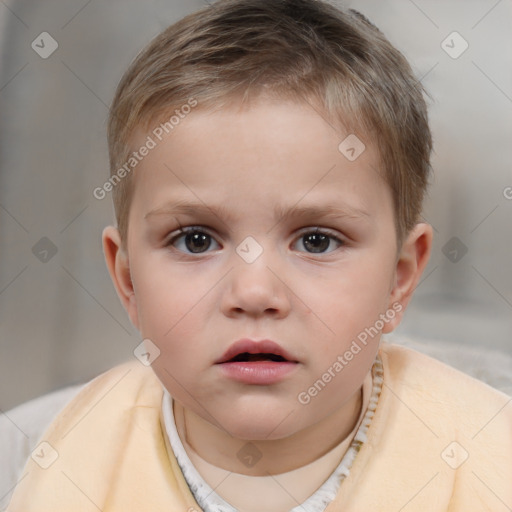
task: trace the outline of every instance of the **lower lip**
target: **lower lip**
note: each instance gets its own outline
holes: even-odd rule
[[[230,362],[222,363],[218,365],[225,376],[232,379],[243,383],[265,385],[276,383],[282,380],[294,370],[298,365],[298,363],[287,361],[282,362],[262,361],[254,361],[250,362]]]

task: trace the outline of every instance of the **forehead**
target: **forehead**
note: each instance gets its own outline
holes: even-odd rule
[[[267,210],[272,204],[274,213],[285,213],[279,205],[300,203],[306,205],[333,203],[343,203],[355,210],[365,210],[376,215],[391,204],[390,190],[383,178],[384,173],[374,144],[363,136],[349,133],[343,126],[334,126],[313,104],[279,100],[264,99],[250,105],[234,104],[221,110],[207,111],[199,107],[181,118],[180,122],[161,135],[163,124],[156,123],[145,132],[139,131],[134,135],[132,147],[136,150],[150,139],[155,146],[139,163],[134,173],[132,208],[139,208],[139,216],[171,202],[215,203],[223,206],[226,213],[229,208],[250,210],[256,204]]]

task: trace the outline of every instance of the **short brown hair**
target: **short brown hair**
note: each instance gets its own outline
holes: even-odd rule
[[[422,84],[415,78],[406,58],[388,42],[382,33],[361,14],[353,10],[344,11],[324,0],[220,0],[183,18],[160,33],[134,60],[120,81],[113,100],[108,121],[108,136],[111,178],[130,155],[130,138],[137,128],[148,130],[150,123],[159,122],[174,109],[186,104],[193,98],[201,108],[219,108],[237,98],[246,101],[250,95],[265,91],[279,98],[315,102],[322,107],[322,114],[354,133],[373,142],[381,158],[384,176],[391,189],[394,203],[397,240],[400,247],[406,234],[418,222],[429,177],[432,142]],[[133,186],[131,172],[112,189],[117,222],[124,245],[127,237],[127,222]]]

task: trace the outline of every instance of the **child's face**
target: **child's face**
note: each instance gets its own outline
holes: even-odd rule
[[[278,439],[307,428],[336,412],[356,394],[375,358],[381,331],[388,332],[399,322],[396,282],[397,254],[391,191],[380,175],[381,167],[372,145],[365,139],[366,149],[355,161],[349,161],[337,148],[347,134],[333,129],[310,105],[264,100],[241,112],[231,108],[209,114],[195,109],[137,165],[129,219],[128,261],[133,288],[123,272],[125,305],[135,326],[161,350],[152,367],[172,396],[197,415],[242,439]],[[233,343],[242,338],[274,340],[298,362],[273,382],[250,384],[228,376],[217,362]],[[196,237],[183,235],[171,242],[179,227],[196,226]],[[318,393],[308,391],[330,368],[331,374]],[[198,205],[187,212],[172,210],[177,203]],[[133,147],[143,145],[148,134],[137,134]],[[373,327],[363,344],[357,336]],[[310,208],[309,213],[295,214],[292,209]],[[326,215],[312,211],[336,208]],[[353,357],[349,362],[344,354],[352,348]]]

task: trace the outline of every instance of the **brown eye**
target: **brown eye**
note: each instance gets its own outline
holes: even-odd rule
[[[200,253],[209,248],[211,244],[211,240],[209,235],[199,232],[193,232],[185,235],[185,245],[191,252],[196,253]]]
[[[335,245],[343,245],[343,242],[335,236],[326,232],[321,231],[317,229],[302,234],[299,239],[307,252],[314,254],[320,254],[333,251],[336,247],[330,250],[326,250]]]
[[[178,233],[178,234],[170,239],[167,245],[175,246],[177,249],[183,252],[197,254],[205,252],[212,246],[213,237],[199,228],[191,227],[189,228],[182,228]]]

